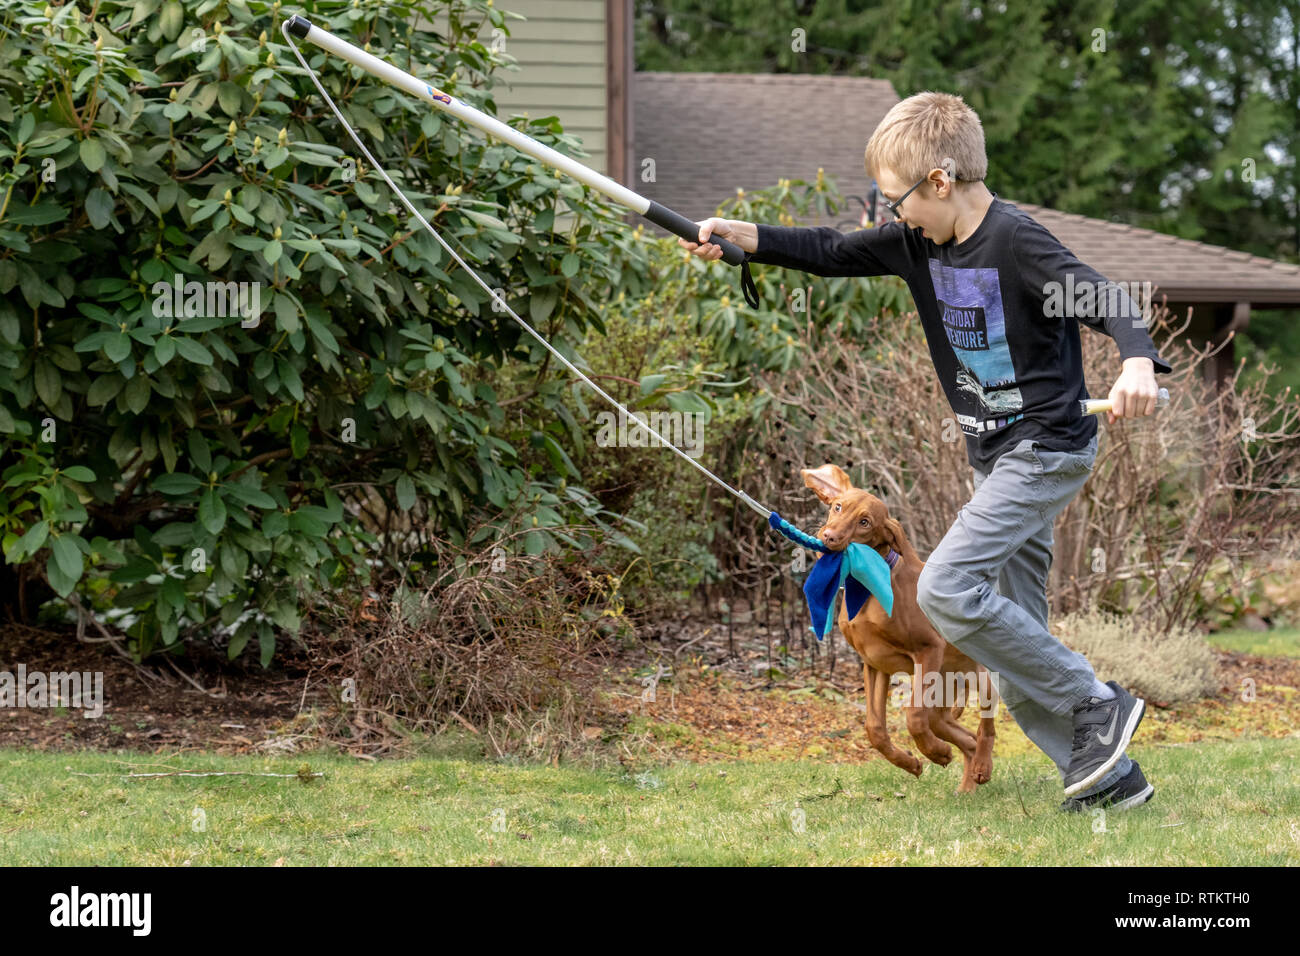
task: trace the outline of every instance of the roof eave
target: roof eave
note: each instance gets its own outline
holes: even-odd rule
[[[1162,295],[1174,302],[1201,303],[1233,303],[1245,300],[1255,306],[1266,304],[1275,308],[1300,307],[1300,290],[1293,288],[1272,289],[1253,287],[1249,289],[1227,289],[1219,287],[1164,285],[1155,282],[1153,294],[1157,301]]]

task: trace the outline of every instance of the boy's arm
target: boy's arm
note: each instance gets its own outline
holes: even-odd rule
[[[747,257],[749,262],[775,265],[825,277],[903,275],[907,272],[911,260],[905,243],[905,227],[899,223],[890,223],[878,227],[862,229],[846,234],[828,226],[816,227],[791,227],[757,224],[757,250]]]
[[[1070,317],[1114,339],[1126,368],[1145,363],[1128,363],[1129,358],[1149,358],[1154,372],[1169,373],[1173,370],[1160,356],[1148,332],[1140,310],[1122,286],[1110,282],[1098,272],[1080,261],[1038,222],[1021,221],[1012,235],[1013,255],[1020,275],[1034,297],[1043,302],[1043,321]]]
[[[1155,372],[1170,373],[1173,369],[1160,356],[1149,335],[1139,309],[1121,286],[1110,282],[1093,269],[1081,262],[1040,224],[1029,220],[1020,222],[1012,236],[1013,256],[1023,281],[1027,283],[1033,296],[1042,303],[1044,321],[1073,317],[1082,323],[1113,338],[1118,346],[1123,370],[1107,395],[1113,404],[1107,415],[1109,424],[1120,418],[1140,417],[1154,413],[1157,394]]]

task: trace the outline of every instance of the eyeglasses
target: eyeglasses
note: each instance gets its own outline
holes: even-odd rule
[[[911,187],[901,196],[896,200],[891,202],[887,201],[883,203],[883,208],[887,216],[887,220],[897,220],[897,209],[908,196],[928,180],[929,173],[923,177]],[[964,179],[959,176],[952,176],[953,181],[971,182],[980,180],[972,180]]]

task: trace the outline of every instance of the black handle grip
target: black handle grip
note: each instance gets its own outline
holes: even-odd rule
[[[651,200],[648,210],[643,214],[646,219],[691,242],[699,243],[699,228],[698,224]],[[721,247],[723,251],[722,261],[732,265],[739,265],[745,261],[745,251],[733,243],[720,237],[711,236],[708,241]]]
[[[290,33],[297,38],[302,39],[307,37],[312,26],[309,20],[300,15],[295,15],[287,22],[287,28]]]

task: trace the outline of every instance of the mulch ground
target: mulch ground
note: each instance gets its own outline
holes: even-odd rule
[[[826,644],[815,667],[791,667],[770,677],[767,643],[739,625],[730,637],[715,625],[696,624],[704,636],[692,636],[692,624],[683,624],[676,640],[658,656],[668,664],[676,663],[672,679],[661,678],[650,701],[644,689],[647,675],[658,673],[658,665],[648,660],[617,678],[609,700],[665,757],[703,761],[736,759],[810,759],[842,764],[881,758],[870,745],[865,732],[865,699],[859,658],[839,639],[834,670],[830,669]],[[1218,693],[1200,700],[1148,708],[1134,746],[1153,744],[1177,745],[1206,740],[1300,736],[1300,659],[1216,651]],[[1037,752],[1002,705],[997,714],[995,756]],[[889,707],[886,714],[890,736],[901,748],[917,753],[898,708]],[[960,722],[973,732],[979,718],[969,707]],[[1254,700],[1242,700],[1243,678],[1254,680]],[[687,652],[674,655],[671,648],[689,642]]]
[[[103,673],[104,714],[88,720],[79,709],[0,707],[0,747],[22,747],[40,750],[124,750],[174,753],[199,750],[218,753],[285,752],[295,749],[298,737],[285,731],[304,703],[305,669],[291,665],[268,672],[214,659],[180,657],[178,667],[194,684],[165,664],[138,667],[103,644],[78,644],[73,635],[9,625],[0,628],[0,669],[15,673],[18,664],[24,664],[29,672],[87,671]],[[306,705],[319,702],[309,694]]]
[[[634,646],[613,662],[605,696],[609,730],[624,741],[634,738],[665,758],[706,761],[733,759],[801,759],[854,763],[879,758],[866,739],[861,667],[855,654],[837,635],[833,671],[823,644],[815,661],[807,657],[769,658],[769,645],[756,626],[737,625],[732,633],[712,622],[686,619],[658,629],[670,639]],[[167,664],[139,667],[102,644],[78,644],[71,634],[8,626],[0,628],[0,670],[14,671],[20,662],[30,671],[102,671],[104,676],[104,716],[87,720],[79,710],[0,707],[0,746],[56,751],[92,750],[148,752],[287,753],[316,746],[301,715],[332,706],[310,677],[310,662],[291,657],[270,671],[201,656],[180,658],[176,663],[188,680]],[[1213,697],[1165,708],[1149,707],[1136,743],[1188,743],[1200,740],[1296,736],[1300,721],[1300,660],[1218,652],[1219,692]],[[1033,749],[1005,710],[999,708],[996,754],[1011,755]],[[900,745],[915,752],[897,708],[890,708],[890,733]],[[1240,689],[1245,676],[1255,680],[1256,700],[1242,702]],[[650,700],[646,677],[662,672]],[[973,729],[977,717],[969,709],[962,724]]]

